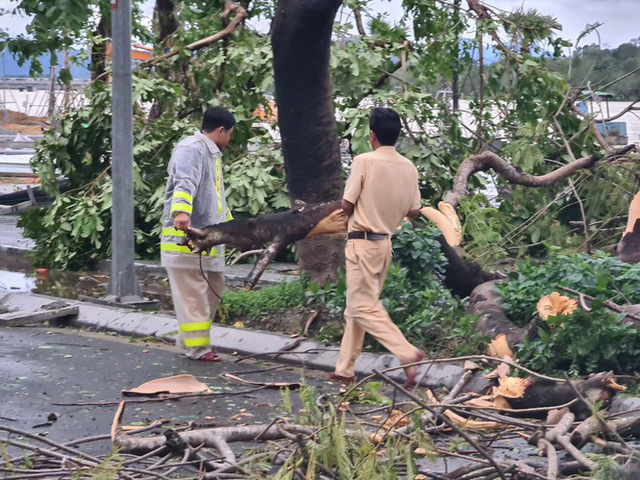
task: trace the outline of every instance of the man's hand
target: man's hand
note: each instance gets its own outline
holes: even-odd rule
[[[174,229],[181,231],[185,231],[185,232],[189,230],[191,226],[190,220],[190,216],[186,213],[180,211],[174,218]]]
[[[355,206],[354,204],[348,201],[343,198],[341,202],[341,206],[343,210],[347,216],[351,216],[353,214]]]

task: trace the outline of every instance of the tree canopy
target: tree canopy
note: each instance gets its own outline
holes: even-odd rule
[[[368,112],[372,105],[388,105],[402,114],[405,130],[399,149],[418,166],[424,203],[436,204],[452,186],[458,167],[469,156],[489,149],[520,172],[542,176],[576,159],[594,157],[589,169],[579,169],[568,179],[536,189],[514,183],[490,172],[473,176],[458,208],[463,224],[466,255],[487,264],[511,257],[545,255],[558,249],[568,252],[608,247],[618,240],[630,199],[637,190],[638,164],[636,157],[627,155],[600,163],[609,150],[592,131],[590,117],[583,118],[573,111],[572,87],[580,86],[574,65],[570,78],[560,67],[562,50],[570,43],[557,35],[557,20],[534,11],[505,16],[474,0],[463,2],[460,8],[448,2],[405,0],[403,20],[396,24],[370,9],[366,0],[344,0],[334,23],[330,58],[331,88],[345,170],[352,155],[368,150]],[[155,45],[155,60],[137,65],[134,72],[136,193],[136,247],[139,258],[157,257],[162,191],[172,144],[196,128],[202,108],[220,103],[233,109],[238,121],[231,151],[224,156],[229,204],[237,217],[285,209],[288,205],[282,154],[275,129],[273,61],[269,30],[254,25],[269,25],[275,14],[273,2],[201,0],[187,3],[157,0],[152,25],[138,21],[137,35]],[[36,262],[61,267],[80,267],[109,254],[110,194],[110,104],[107,74],[97,74],[79,101],[58,116],[60,127],[45,134],[32,164],[56,199],[50,210],[30,211],[21,222],[36,241]],[[106,40],[95,28],[108,16],[108,1],[96,1],[77,26],[78,35],[93,51]],[[439,90],[449,90],[456,72],[462,84],[472,86],[463,111],[453,109],[450,96],[433,94]],[[59,173],[68,177],[74,188],[61,196],[54,191],[53,180]],[[639,77],[637,72],[616,83],[620,70],[610,71],[609,89]],[[490,68],[479,62],[480,53],[492,50],[499,56]],[[48,0],[41,7],[72,8],[71,4]],[[45,24],[62,37],[68,25]],[[477,37],[461,41],[463,32],[476,29]],[[22,39],[8,39],[16,52]],[[35,15],[35,32],[45,20]]]

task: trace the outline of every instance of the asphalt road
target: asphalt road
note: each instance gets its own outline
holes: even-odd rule
[[[122,395],[122,390],[132,388],[153,379],[185,373],[192,374],[222,396],[211,398],[192,398],[170,401],[128,404],[122,419],[123,425],[136,425],[164,418],[169,419],[174,426],[191,421],[200,426],[226,426],[242,424],[268,424],[280,411],[281,391],[272,389],[245,394],[236,393],[256,388],[220,378],[220,373],[229,372],[250,380],[293,382],[300,380],[301,370],[293,367],[257,374],[243,373],[275,364],[245,361],[235,365],[236,356],[224,356],[221,363],[198,363],[180,356],[175,347],[131,340],[125,337],[55,328],[0,328],[0,424],[39,434],[46,434],[53,440],[61,442],[84,437],[109,433],[117,406],[55,405],[66,404],[118,402],[124,399],[137,400]],[[304,375],[308,384],[316,386],[320,391],[336,392],[337,386],[325,380],[326,373],[306,371]],[[111,446],[107,442],[93,446],[95,453],[102,453]],[[60,415],[56,421],[47,420],[51,412]]]

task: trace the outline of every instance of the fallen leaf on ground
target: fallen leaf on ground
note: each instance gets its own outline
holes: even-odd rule
[[[206,393],[212,393],[211,389],[205,384],[197,380],[193,375],[187,374],[180,375],[157,379],[145,383],[135,388],[128,390],[123,390],[123,394],[127,395],[154,395],[162,393],[175,394]]]

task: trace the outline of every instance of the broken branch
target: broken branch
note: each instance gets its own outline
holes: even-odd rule
[[[228,17],[231,13],[235,13],[235,16],[231,22],[222,30],[215,34],[187,45],[187,46],[182,49],[175,49],[158,57],[156,57],[148,61],[147,64],[153,66],[178,54],[184,50],[187,50],[193,52],[208,46],[233,34],[237,26],[247,18],[247,13],[246,9],[239,5],[232,2],[228,2],[222,17]]]

